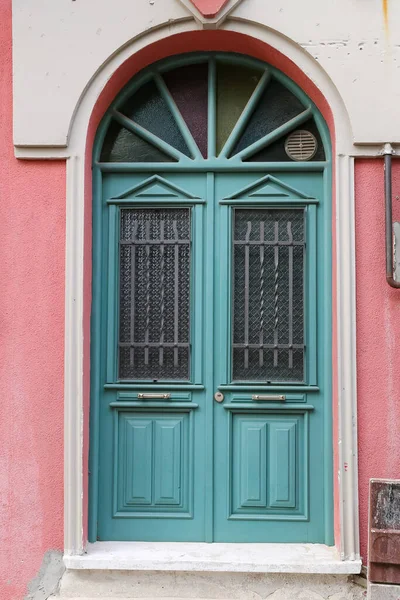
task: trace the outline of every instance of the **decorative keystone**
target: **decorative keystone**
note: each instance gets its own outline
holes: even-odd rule
[[[198,23],[205,29],[214,29],[218,28],[233,10],[242,0],[180,0],[181,3],[191,12]]]
[[[228,0],[191,0],[191,1],[197,9],[204,17],[208,19],[216,17],[217,15],[226,4]]]

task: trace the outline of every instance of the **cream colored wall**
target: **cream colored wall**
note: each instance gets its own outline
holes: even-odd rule
[[[187,7],[192,5],[189,0],[58,0],[13,0],[14,142],[17,146],[65,147],[68,143],[68,135],[81,97],[98,70],[121,48],[151,31],[158,37],[165,37],[180,21],[186,30],[221,26],[219,22],[201,24]],[[258,24],[258,37],[268,42],[273,37],[288,38],[304,52],[304,70],[312,79],[313,73],[306,70],[311,57],[321,65],[342,98],[350,120],[354,142],[358,144],[380,144],[387,141],[400,143],[400,120],[397,115],[400,102],[400,44],[394,33],[400,29],[400,2],[390,2],[386,19],[383,0],[312,0],[267,2],[263,0],[229,0],[223,25],[224,29],[237,29],[238,22]]]

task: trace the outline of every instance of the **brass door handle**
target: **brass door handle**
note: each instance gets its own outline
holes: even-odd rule
[[[171,394],[169,393],[138,393],[137,398],[140,399],[169,399],[171,398]]]
[[[252,395],[252,400],[263,401],[285,401],[287,396],[283,395],[261,395],[255,394],[257,395]]]

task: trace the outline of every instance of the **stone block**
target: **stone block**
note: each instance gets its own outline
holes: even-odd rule
[[[367,600],[400,600],[400,585],[379,584],[373,583],[368,583],[368,591]]]

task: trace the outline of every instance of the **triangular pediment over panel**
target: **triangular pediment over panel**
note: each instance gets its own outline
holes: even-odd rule
[[[145,200],[151,200],[164,199],[162,200],[192,199],[197,198],[182,188],[170,182],[158,175],[154,175],[137,185],[126,190],[121,194],[115,197],[115,199],[130,199],[137,198]]]
[[[294,199],[309,199],[309,196],[283,182],[271,175],[267,175],[255,182],[241,189],[228,197],[224,198],[224,200],[242,199],[255,200],[263,198],[267,200],[272,198],[285,200]]]

